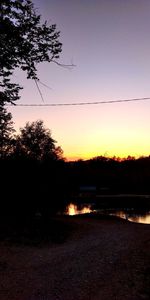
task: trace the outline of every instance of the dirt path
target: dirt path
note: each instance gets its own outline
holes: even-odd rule
[[[122,300],[126,299],[131,300],[150,299],[150,279],[149,275],[150,267],[150,225],[133,224],[123,220],[100,220],[77,216],[70,219],[72,224],[76,227],[71,236],[64,244],[58,245],[53,245],[41,248],[31,247],[11,246],[0,244],[0,270],[1,274],[0,283],[0,300],[55,300],[59,299],[64,300]]]

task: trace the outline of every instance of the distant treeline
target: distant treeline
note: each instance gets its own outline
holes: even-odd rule
[[[71,173],[72,181],[79,185],[95,185],[100,193],[117,194],[121,193],[150,194],[150,156],[137,158],[131,157],[126,158],[128,159],[121,160],[117,158],[111,158],[107,157],[99,156],[86,161],[81,160],[76,162],[70,162],[69,166]]]
[[[95,192],[91,192],[91,200],[93,199],[96,204],[98,208],[107,208],[111,207],[118,208],[131,208],[150,209],[150,156],[146,157],[141,157],[136,159],[133,157],[128,157],[127,159],[121,160],[116,158],[112,158],[100,156],[86,161],[79,160],[81,161],[72,162],[68,163],[68,171],[71,190],[73,191],[73,195],[84,194],[82,188],[87,189],[87,195],[88,193],[88,187],[95,188]],[[86,199],[86,192],[85,194],[85,201]],[[90,190],[89,192],[89,198],[90,196]],[[81,199],[82,202],[82,196]]]
[[[33,217],[35,214],[40,212],[45,217],[64,209],[65,205],[70,202],[73,195],[77,196],[80,192],[80,186],[95,186],[97,194],[142,194],[146,195],[150,194],[150,157],[134,159],[128,159],[123,161],[119,161],[111,158],[99,157],[86,161],[67,162],[62,159],[49,159],[41,161],[27,157],[16,157],[10,156],[9,158],[1,159],[1,173],[2,177],[1,182],[1,216],[7,215],[19,217]]]
[[[56,147],[56,141],[52,138],[49,130],[45,128],[41,120],[31,123],[27,123],[25,127],[20,129],[19,135],[10,135],[11,131],[11,119],[8,118],[7,127],[1,127],[0,161],[1,179],[1,194],[0,211],[1,219],[6,216],[17,219],[32,218],[39,214],[45,218],[58,212],[63,210],[67,203],[71,201],[73,197],[80,195],[81,186],[95,186],[97,195],[107,194],[111,195],[116,194],[137,194],[150,195],[150,156],[136,159],[132,157],[122,160],[102,156],[96,157],[86,161],[80,160],[72,162],[67,162],[63,157],[63,152],[61,147]]]

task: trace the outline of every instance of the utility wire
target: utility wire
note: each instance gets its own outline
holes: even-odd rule
[[[43,85],[45,87],[51,90],[52,90],[52,88],[39,80],[39,83]]]
[[[34,80],[40,95],[43,102],[44,102],[44,99],[41,91],[38,84],[37,80],[36,79]]]
[[[108,104],[119,103],[130,102],[141,101],[150,100],[150,97],[143,97],[145,98],[140,98],[124,99],[116,100],[112,100],[89,102],[79,102],[63,103],[51,103],[35,104],[26,104],[28,103],[20,104],[15,104],[14,106],[20,106],[37,107],[46,107],[51,106],[49,107],[60,106],[78,106],[91,105]],[[7,106],[13,106],[12,104],[7,104]],[[44,103],[44,98],[43,101]]]

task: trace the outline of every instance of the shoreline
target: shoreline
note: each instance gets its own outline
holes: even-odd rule
[[[20,245],[10,244],[6,242],[0,242],[0,271],[1,275],[0,284],[0,298],[3,300],[53,300],[57,299],[66,300],[117,300],[136,300],[149,299],[150,295],[150,279],[149,275],[150,255],[150,225],[133,223],[127,221],[116,217],[107,217],[83,215],[78,215],[74,216],[65,216],[57,217],[56,219],[67,224],[71,230],[65,241],[58,243],[53,242],[47,245],[40,246]]]

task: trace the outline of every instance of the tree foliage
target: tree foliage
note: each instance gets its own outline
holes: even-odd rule
[[[12,150],[12,135],[14,132],[15,131],[13,127],[13,123],[11,113],[8,113],[6,109],[2,106],[0,106],[0,158],[4,158],[10,154],[11,154]]]
[[[51,133],[49,129],[45,128],[42,120],[40,120],[30,123],[26,123],[25,127],[20,129],[20,133],[16,138],[15,154],[24,157],[41,161],[48,160],[57,160],[61,158],[62,156],[62,151],[60,147],[56,147],[56,141],[51,137]]]
[[[48,26],[47,22],[41,24],[41,16],[37,13],[31,0],[1,0],[0,3],[0,105],[4,105],[6,103],[14,103],[19,97],[19,90],[22,88],[17,84],[11,82],[11,77],[13,74],[15,68],[19,68],[27,73],[27,78],[38,80],[37,71],[37,64],[45,61],[49,62],[57,60],[61,51],[62,45],[59,41],[59,33],[56,29],[56,25],[55,24]]]

